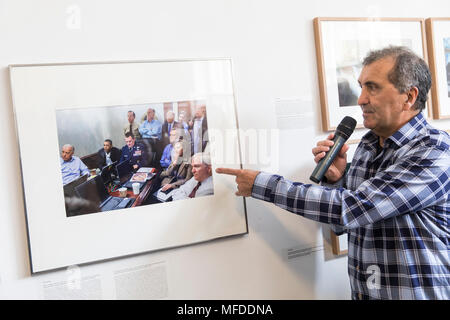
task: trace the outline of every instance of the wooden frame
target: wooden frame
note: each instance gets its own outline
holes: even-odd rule
[[[331,229],[330,231],[330,235],[332,247],[333,254],[338,255],[343,255],[348,254],[348,249],[344,249],[343,250],[341,241],[340,236],[337,236]]]
[[[427,40],[429,56],[429,64],[432,77],[432,82],[431,93],[433,104],[433,119],[450,119],[450,76],[447,70],[447,76],[445,69],[446,58],[442,55],[446,49],[446,48],[442,41],[444,36],[450,43],[450,32],[447,27],[450,26],[450,18],[430,18],[426,19],[426,24]],[[438,27],[443,24],[447,25],[443,29]],[[450,64],[450,59],[446,62]],[[450,47],[448,49],[450,52]]]
[[[316,51],[323,131],[333,131],[343,116],[353,116],[358,122],[357,128],[362,128],[362,115],[355,99],[359,94],[354,89],[357,84],[357,77],[349,74],[349,69],[354,75],[359,67],[355,62],[359,63],[369,50],[381,48],[389,44],[400,45],[410,44],[410,47],[427,61],[427,50],[425,32],[425,21],[421,18],[341,18],[317,17],[313,19]],[[349,89],[341,89],[346,93],[352,92],[352,97],[347,103],[340,97],[348,95],[341,95],[341,91],[338,87],[340,83],[337,79],[345,79]],[[431,117],[430,100],[429,99],[425,113],[427,117]],[[346,78],[341,78],[344,69],[347,73]],[[333,23],[333,27],[329,27],[328,23]],[[337,55],[340,50],[343,56]],[[352,46],[354,41],[357,46]],[[354,35],[359,37],[350,38]],[[342,32],[344,30],[349,32]]]

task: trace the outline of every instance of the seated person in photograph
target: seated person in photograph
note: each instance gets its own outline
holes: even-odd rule
[[[183,160],[183,143],[179,141],[174,143],[172,155],[172,161],[168,168],[162,172],[161,171],[160,178],[162,179],[161,184],[161,191],[166,191],[171,189],[175,189],[182,185],[187,181],[192,178],[193,174],[192,171],[192,167],[190,163]]]
[[[162,144],[163,148],[169,144],[170,142],[170,133],[173,128],[178,127],[179,123],[173,119],[175,119],[175,113],[172,111],[168,111],[166,114],[166,121],[163,123],[162,128]]]
[[[112,146],[112,140],[108,139],[106,139],[103,144],[103,148],[98,151],[98,168],[102,169],[102,168],[115,162],[119,160],[121,156],[121,151],[117,148]]]
[[[61,157],[60,160],[62,177],[63,181],[63,186],[70,182],[85,174],[89,174],[89,170],[85,164],[81,160],[79,157],[73,155],[75,150],[75,149],[71,144],[67,144],[62,147]]]
[[[122,148],[121,152],[121,156],[119,162],[120,163],[124,161],[129,161],[135,171],[142,167],[147,165],[147,157],[145,147],[141,144],[136,142],[135,137],[130,133],[125,134],[125,141],[126,145]]]
[[[187,181],[177,189],[172,192],[172,198],[175,202],[175,200],[185,199],[199,197],[208,195],[212,195],[214,193],[212,177],[212,171],[210,157],[207,153],[195,153],[191,160],[192,170],[193,177]]]
[[[139,125],[135,120],[135,113],[131,110],[127,112],[128,122],[124,127],[123,132],[124,130],[124,135],[128,133],[129,132],[131,132],[136,139],[140,139],[141,137],[139,130]]]
[[[179,135],[178,137],[178,132],[177,128],[173,127],[170,133],[169,142],[164,149],[162,156],[160,160],[160,164],[163,170],[167,169],[171,163],[172,161],[171,157],[173,148],[176,141],[178,141]]]

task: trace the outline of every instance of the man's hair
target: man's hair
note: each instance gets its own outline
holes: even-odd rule
[[[130,113],[130,111],[133,115],[134,118],[135,116],[135,115],[134,111],[129,110],[128,113]]]
[[[425,61],[409,49],[402,46],[390,46],[386,48],[369,52],[363,61],[363,66],[369,65],[379,60],[390,57],[395,60],[393,68],[388,75],[388,79],[397,89],[401,93],[405,93],[413,87],[418,88],[418,97],[412,108],[419,111],[424,110],[428,92],[431,86],[431,76],[430,71]]]
[[[75,147],[73,145],[69,144],[64,144],[66,145],[63,145],[62,149],[67,148],[65,147],[70,147],[72,150],[73,153],[75,151]]]
[[[108,139],[105,139],[104,142],[108,142],[112,147],[112,140]]]
[[[211,166],[211,159],[209,154],[208,153],[201,152],[194,154],[192,157],[192,159],[197,158],[199,158],[202,162],[203,163],[208,166]]]
[[[125,133],[125,138],[132,137],[132,139],[135,139],[134,135],[130,132],[126,132],[128,133]]]

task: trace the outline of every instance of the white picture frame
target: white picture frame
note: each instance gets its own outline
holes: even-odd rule
[[[383,48],[389,45],[403,45],[408,47],[421,57],[427,62],[427,52],[424,19],[420,18],[340,18],[317,17],[313,19],[316,51],[322,119],[322,126],[324,131],[334,131],[344,116],[351,116],[357,120],[357,128],[363,128],[363,121],[360,106],[356,104],[360,91],[357,80],[361,69],[362,60],[369,51]],[[430,100],[428,100],[426,108],[423,112],[426,118],[431,118]]]
[[[229,58],[150,61],[66,63],[33,65],[10,65],[9,69],[20,158],[29,247],[31,274],[77,265],[159,250],[194,244],[221,238],[248,233],[245,199],[235,196],[235,186],[232,177],[216,174],[214,169],[220,166],[241,169],[237,118],[232,76],[232,62]],[[217,136],[226,131],[233,139],[215,139],[210,137],[210,149],[214,194],[197,198],[113,211],[69,217],[65,213],[56,118],[56,110],[75,108],[92,108],[119,105],[134,105],[154,102],[190,100],[201,99],[208,105],[208,129]],[[218,155],[224,154],[223,149],[229,153],[235,152],[237,161],[228,163]]]

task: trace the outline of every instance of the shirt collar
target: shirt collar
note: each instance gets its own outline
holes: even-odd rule
[[[420,112],[391,136],[385,140],[385,146],[393,144],[399,147],[403,146],[416,137],[420,134],[421,130],[427,126],[427,122],[422,113]],[[366,134],[365,134],[361,140],[365,144],[376,147],[376,143],[378,143],[378,136],[371,130]]]
[[[75,157],[76,156],[72,156],[70,160],[66,161],[61,157],[61,163],[69,163],[74,161]]]

